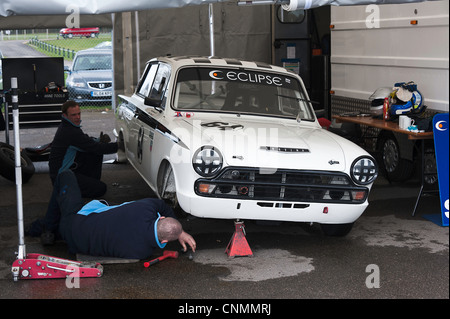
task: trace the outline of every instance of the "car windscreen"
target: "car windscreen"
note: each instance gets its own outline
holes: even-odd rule
[[[187,111],[209,111],[276,116],[309,120],[314,120],[314,114],[300,83],[296,78],[276,73],[262,72],[239,69],[204,68],[199,67],[195,68],[184,68],[178,72],[173,103],[173,109]]]
[[[76,58],[73,65],[73,71],[97,70],[112,70],[112,55],[106,54],[93,54],[91,55],[81,55]]]

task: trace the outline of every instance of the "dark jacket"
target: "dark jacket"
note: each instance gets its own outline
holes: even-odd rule
[[[58,128],[51,146],[51,152],[49,158],[49,168],[50,176],[53,181],[59,172],[70,168],[74,162],[77,152],[85,152],[94,153],[99,155],[116,153],[118,149],[117,143],[101,143],[84,133],[83,132],[80,126],[75,125],[65,118],[62,117],[61,123]]]
[[[93,212],[87,215],[76,214],[72,216],[71,236],[64,236],[69,247],[69,251],[74,254],[79,253],[94,256],[103,256],[136,259],[144,259],[152,255],[153,249],[158,247],[162,248],[165,246],[160,244],[155,233],[155,223],[158,219],[160,214],[162,216],[176,218],[171,208],[165,204],[163,200],[152,198],[147,198],[115,206],[100,212]],[[80,211],[86,211],[86,204]]]

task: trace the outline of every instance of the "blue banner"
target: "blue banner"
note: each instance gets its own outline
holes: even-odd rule
[[[439,188],[441,204],[442,222],[442,226],[449,226],[449,113],[443,113],[441,114],[436,114],[433,119],[433,126],[435,150],[436,160],[438,175]]]

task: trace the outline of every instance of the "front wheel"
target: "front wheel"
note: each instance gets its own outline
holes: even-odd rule
[[[345,236],[350,232],[352,228],[354,223],[349,223],[345,224],[321,224],[321,228],[324,234],[328,236],[341,237]]]
[[[171,206],[177,216],[181,218],[186,216],[186,214],[180,206],[178,202],[176,191],[176,184],[172,167],[169,162],[165,161],[161,164],[157,180],[158,193],[159,197]]]
[[[128,161],[126,155],[126,150],[124,138],[122,133],[121,131],[118,137],[116,134],[116,132],[113,133],[117,136],[116,141],[118,144],[118,150],[116,154],[116,162],[119,163],[125,163]]]
[[[158,176],[158,193],[160,198],[169,201],[173,203],[173,206],[175,206],[177,202],[176,197],[176,190],[174,177],[171,165],[167,162],[163,162],[160,168]]]

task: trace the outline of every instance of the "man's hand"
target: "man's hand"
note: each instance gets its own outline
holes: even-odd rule
[[[186,244],[189,245],[193,252],[195,252],[196,247],[196,243],[192,236],[187,233],[184,231],[183,230],[178,239],[183,248],[183,251],[187,252],[187,248]]]
[[[105,144],[110,142],[111,140],[111,139],[108,134],[103,134],[103,132],[100,133],[99,142],[101,143],[105,143]]]

